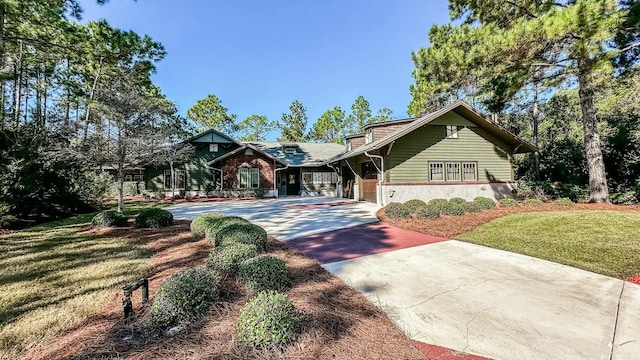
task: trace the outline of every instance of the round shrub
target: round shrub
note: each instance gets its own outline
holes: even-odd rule
[[[465,212],[464,205],[456,202],[448,202],[441,208],[441,213],[445,215],[450,215],[459,216],[464,215]]]
[[[173,225],[173,215],[168,211],[163,209],[157,208],[149,208],[141,211],[135,220],[136,227],[147,228],[156,228],[165,227]]]
[[[481,210],[494,209],[496,208],[496,204],[494,200],[486,197],[478,197],[474,198],[473,203],[477,204],[480,208]]]
[[[500,201],[500,206],[503,207],[517,207],[519,206],[518,203],[515,199],[511,198],[506,198],[501,200]]]
[[[428,202],[428,206],[429,206],[440,212],[441,212],[443,207],[447,204],[449,203],[449,201],[445,199],[439,198],[435,198],[437,199],[433,199]]]
[[[553,201],[553,204],[561,206],[570,207],[574,206],[575,205],[573,201],[570,200],[572,199],[566,198],[560,198]]]
[[[218,232],[228,226],[235,224],[247,224],[250,222],[243,218],[235,216],[224,216],[222,217],[209,219],[207,222],[207,225],[205,229],[205,234],[207,238],[212,245],[215,245],[215,240]]]
[[[418,199],[411,199],[413,200],[409,200],[402,204],[409,210],[410,213],[416,213],[416,212],[419,208],[427,206],[425,205],[427,204],[423,201]]]
[[[270,256],[260,256],[245,260],[238,266],[238,274],[240,278],[244,280],[249,287],[255,291],[272,290],[280,290],[289,285],[289,277],[285,262],[277,258]]]
[[[522,202],[523,205],[526,206],[540,207],[544,205],[544,203],[542,200],[533,198],[531,199],[527,199]]]
[[[109,211],[104,211],[97,214],[93,217],[92,221],[92,225],[96,227],[110,227],[125,226],[127,223],[128,217],[116,211],[111,210]]]
[[[462,204],[463,208],[466,213],[475,213],[480,212],[483,210],[484,210],[478,203],[474,202],[464,202],[466,203]]]
[[[225,246],[232,243],[254,244],[259,251],[266,251],[267,243],[267,232],[261,227],[257,225],[249,223],[236,223],[225,227],[218,232],[215,237],[214,244],[216,247],[221,246]]]
[[[440,218],[440,210],[432,206],[427,205],[417,209],[415,213],[417,218],[422,219],[436,219]]]
[[[208,213],[200,215],[193,219],[190,225],[190,229],[193,235],[205,235],[210,221],[218,218],[226,216],[220,213]]]
[[[456,197],[452,198],[448,201],[452,203],[463,204],[467,202],[465,199],[459,197]]]
[[[406,219],[410,217],[410,211],[407,207],[400,203],[393,202],[385,206],[385,215],[393,219]]]
[[[180,323],[193,321],[203,316],[206,312],[211,304],[219,300],[219,286],[220,278],[216,273],[210,270],[202,268],[189,269],[173,275],[163,284],[159,288],[154,299],[151,311],[152,320],[155,325],[162,327],[168,327]]]
[[[207,263],[207,267],[226,273],[233,274],[237,272],[240,265],[243,261],[257,256],[259,252],[256,246],[252,244],[235,243],[222,247],[216,247],[210,252]]]
[[[299,326],[301,316],[291,301],[286,295],[273,291],[264,291],[257,294],[254,298],[250,299],[242,309],[235,329],[239,343],[248,346],[260,347],[260,346],[283,345],[292,341]]]

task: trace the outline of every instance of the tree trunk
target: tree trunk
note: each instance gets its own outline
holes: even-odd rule
[[[173,161],[170,161],[169,163],[170,167],[170,171],[171,181],[170,179],[172,192],[172,197],[171,201],[173,201],[175,196],[175,188],[176,178],[174,170],[174,166]]]
[[[533,142],[535,147],[538,148],[538,136],[539,114],[539,99],[538,97],[539,93],[539,89],[538,84],[539,80],[536,75],[536,78],[534,79],[533,88],[533,93],[532,116]],[[540,154],[538,150],[534,154],[534,167],[535,179],[540,181]]]
[[[95,78],[89,93],[89,98],[87,99],[85,111],[85,131],[83,135],[83,141],[87,139],[87,134],[89,126],[90,107],[95,95],[95,91],[96,91],[99,79],[101,75],[103,62],[103,58],[100,58],[100,60]]]
[[[578,62],[578,72],[579,94],[583,119],[584,144],[588,169],[590,202],[595,203],[609,203],[609,194],[601,146],[600,135],[597,128],[597,120],[594,101],[594,93],[591,82],[591,63],[588,57],[583,56]]]
[[[19,51],[16,63],[14,65],[14,92],[13,119],[16,127],[19,127],[20,116],[21,93],[22,75],[22,44],[20,41]]]
[[[126,159],[124,146],[122,136],[122,129],[119,127],[117,136],[118,156],[118,207],[117,211],[122,213],[123,209],[123,199],[124,193],[123,195],[124,185],[124,164]]]

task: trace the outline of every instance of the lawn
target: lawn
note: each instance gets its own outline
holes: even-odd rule
[[[456,239],[531,256],[579,268],[608,276],[624,279],[640,274],[640,212],[634,211],[573,210],[569,211],[535,212],[512,214],[494,220],[473,230],[457,236]]]
[[[81,324],[113,300],[116,291],[125,284],[142,276],[152,268],[151,251],[122,237],[98,235],[87,230],[93,213],[79,216],[38,226],[0,237],[0,328],[0,358],[14,358],[32,345]]]

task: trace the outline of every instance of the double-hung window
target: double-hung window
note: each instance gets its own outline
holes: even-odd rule
[[[463,162],[462,165],[462,180],[465,181],[477,181],[477,170],[476,163],[474,162]]]
[[[173,179],[174,183],[172,184],[171,170],[164,170],[164,186],[165,190],[169,190],[173,188],[173,184],[176,190],[184,190],[186,183],[186,175],[185,170],[174,170],[174,175]]]
[[[239,184],[239,188],[259,188],[259,168],[241,168],[238,170]]]
[[[433,162],[429,163],[429,181],[444,181],[444,163],[440,162]]]
[[[460,163],[458,162],[447,162],[446,165],[446,180],[449,181],[459,181],[461,180],[460,167]]]
[[[458,137],[458,127],[455,125],[446,125],[446,137],[449,138],[453,138],[457,139]]]

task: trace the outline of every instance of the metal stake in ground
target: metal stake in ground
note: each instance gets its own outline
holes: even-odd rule
[[[144,278],[140,278],[136,283],[127,285],[123,287],[124,294],[123,305],[124,317],[127,318],[131,315],[133,315],[133,308],[131,298],[133,291],[137,290],[137,289],[142,287],[141,294],[142,302],[148,302],[148,296],[149,292],[148,287],[148,279]]]

